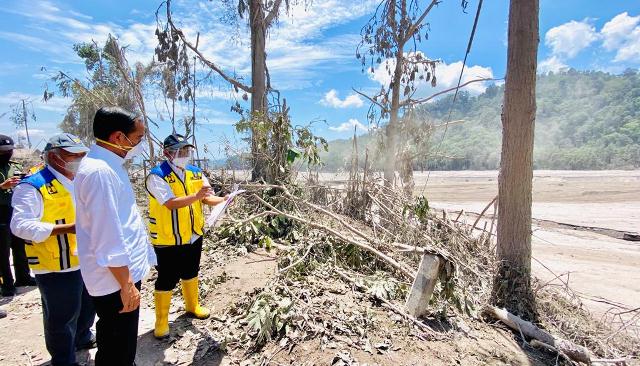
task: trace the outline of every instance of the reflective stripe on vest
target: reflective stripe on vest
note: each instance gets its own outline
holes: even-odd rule
[[[189,244],[193,233],[203,235],[204,218],[201,201],[197,201],[187,207],[171,210],[160,204],[149,191],[149,216],[148,225],[152,244],[158,246],[165,246]],[[202,172],[198,167],[187,165],[184,174],[184,183],[166,161],[151,170],[150,174],[156,175],[163,179],[170,187],[175,197],[184,197],[198,192],[203,185]]]
[[[47,167],[22,180],[19,184],[28,184],[36,188],[43,198],[43,213],[41,221],[54,224],[66,224],[75,222],[75,211],[71,195],[55,177]],[[59,271],[78,266],[77,248],[75,234],[62,234],[48,237],[45,241],[37,243],[27,242],[25,248],[30,268],[36,270]]]

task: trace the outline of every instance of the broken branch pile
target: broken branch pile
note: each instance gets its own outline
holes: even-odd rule
[[[281,347],[291,349],[299,342],[320,338],[323,348],[337,342],[367,350],[366,334],[384,328],[390,335],[398,326],[386,324],[358,299],[378,305],[410,334],[420,339],[445,339],[453,335],[448,329],[465,331],[464,319],[482,320],[477,311],[490,305],[491,282],[496,268],[491,233],[484,230],[477,230],[458,217],[454,219],[430,209],[425,198],[410,200],[373,181],[360,180],[335,187],[322,186],[316,183],[305,187],[252,184],[242,185],[248,192],[230,209],[227,222],[215,233],[214,240],[252,250],[257,247],[278,248],[278,273],[266,287],[244,297],[229,313],[229,318],[218,328],[225,331],[226,344],[244,349],[247,354],[257,351],[272,340],[279,339]],[[568,342],[545,343],[558,352],[568,353],[567,349],[554,346],[570,344],[589,355],[611,359],[622,359],[635,355],[634,342],[624,341],[624,337],[607,337],[606,326],[593,320],[579,303],[562,300],[561,291],[550,286],[541,286],[538,292],[542,326]],[[438,281],[424,318],[418,318],[407,312],[403,305],[424,253],[438,257],[442,263]],[[591,331],[596,323],[599,331]],[[579,329],[588,329],[579,336]]]

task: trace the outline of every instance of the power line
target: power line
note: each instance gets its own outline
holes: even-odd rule
[[[449,109],[447,120],[445,124],[445,129],[442,138],[439,143],[436,152],[440,149],[445,138],[448,128],[448,126],[451,121],[453,109],[455,103],[457,98],[462,80],[468,57],[470,53],[476,31],[483,2],[483,0],[479,0],[477,10],[475,16],[473,25],[467,46],[466,50],[454,95]],[[422,195],[428,184],[431,172],[430,168],[428,171],[427,178],[423,187]]]

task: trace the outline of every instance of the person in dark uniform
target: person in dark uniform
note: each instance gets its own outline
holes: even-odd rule
[[[4,135],[0,135],[0,275],[2,279],[1,292],[2,296],[14,296],[16,292],[16,287],[25,286],[36,286],[35,279],[31,276],[25,251],[25,244],[23,240],[13,235],[10,229],[10,223],[12,214],[11,199],[13,189],[19,182],[23,176],[22,167],[17,163],[11,160],[15,146],[11,137]],[[11,270],[9,254],[12,254],[15,274],[15,281]]]

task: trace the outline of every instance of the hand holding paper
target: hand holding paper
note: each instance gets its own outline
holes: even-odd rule
[[[226,201],[222,203],[215,206],[214,207],[208,217],[207,216],[206,225],[210,228],[214,228],[217,222],[223,217],[226,210],[233,200],[235,196],[246,191],[244,190],[240,190],[238,184],[235,184],[231,193],[227,197]]]

